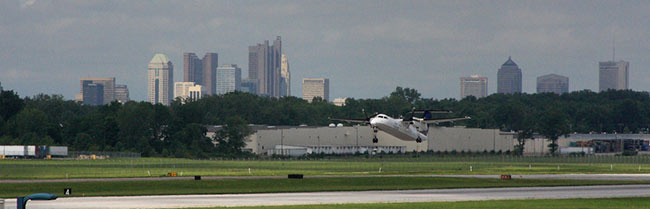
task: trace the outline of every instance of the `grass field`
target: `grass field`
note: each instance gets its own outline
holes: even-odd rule
[[[190,180],[144,181],[121,181],[87,182],[39,183],[0,183],[0,198],[12,198],[29,194],[42,192],[56,194],[63,197],[63,188],[72,188],[72,196],[115,196],[138,195],[199,194],[225,194],[248,193],[291,192],[336,191],[390,190],[419,189],[477,188],[502,187],[549,186],[611,185],[616,184],[650,184],[648,181],[606,181],[584,180],[543,180],[521,179],[506,180],[469,178],[448,178],[442,177],[438,178],[422,177],[360,177],[350,178],[339,177],[335,178],[280,179],[239,179],[205,180],[198,181]]]
[[[633,209],[650,208],[650,202],[647,197],[638,197],[636,198],[613,198],[591,199],[582,199],[524,200],[504,200],[482,201],[443,202],[409,203],[387,203],[365,204],[346,204],[324,205],[309,205],[287,206],[244,207],[228,207],[228,209],[257,209],[261,208],[278,209],[297,209],[302,208],[325,209],[373,209],[377,208],[390,209],[414,209],[443,208],[450,209],[463,208],[486,209],[490,208],[511,209],[519,209],[523,208],[532,209],[555,209],[559,208],[568,209],[584,209],[588,208],[599,209],[621,209],[619,208]]]
[[[0,179],[80,178],[103,177],[136,177],[159,176],[172,172],[185,176],[204,175],[246,176],[285,175],[291,173],[301,173],[307,175],[342,175],[397,174],[556,174],[579,173],[650,173],[650,156],[627,157],[615,156],[593,157],[519,157],[497,156],[453,157],[443,157],[427,156],[418,158],[408,157],[388,157],[367,159],[362,157],[348,159],[344,158],[313,160],[200,160],[157,158],[130,158],[99,160],[23,160],[10,159],[0,160]]]

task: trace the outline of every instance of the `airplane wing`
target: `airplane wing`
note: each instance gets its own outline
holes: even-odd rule
[[[463,120],[467,120],[471,119],[470,117],[466,116],[467,117],[457,118],[448,118],[430,119],[422,119],[422,122],[429,124],[436,124],[446,122],[451,122]]]
[[[353,119],[337,118],[328,118],[331,120],[339,121],[343,121],[351,123],[368,123],[368,120],[366,119]]]

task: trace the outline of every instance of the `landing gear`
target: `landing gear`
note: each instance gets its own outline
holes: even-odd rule
[[[375,127],[373,127],[373,143],[378,143],[377,132],[378,134],[378,129]]]
[[[416,143],[421,143],[422,141],[422,140],[419,136],[416,140]]]

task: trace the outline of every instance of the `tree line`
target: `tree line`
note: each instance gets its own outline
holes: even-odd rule
[[[650,99],[648,92],[637,92],[629,90],[594,92],[586,90],[559,95],[550,93],[532,94],[495,94],[482,98],[467,97],[461,100],[424,98],[414,89],[398,87],[387,96],[377,99],[347,99],[345,105],[340,107],[318,98],[311,103],[296,97],[270,98],[239,92],[210,96],[194,101],[174,100],[170,106],[132,101],[122,104],[116,102],[98,106],[90,106],[64,99],[61,95],[39,95],[21,98],[13,91],[2,91],[0,98],[0,144],[68,145],[71,150],[98,151],[125,151],[140,152],[144,156],[150,156],[198,158],[246,155],[240,150],[244,145],[243,138],[252,132],[246,124],[289,125],[310,125],[321,126],[331,123],[328,117],[365,118],[362,109],[369,114],[376,112],[385,113],[394,117],[410,117],[411,109],[441,109],[452,110],[453,114],[439,114],[435,117],[454,117],[471,116],[471,120],[456,122],[456,125],[480,128],[493,128],[517,132],[519,142],[514,153],[521,153],[526,139],[531,138],[533,133],[539,133],[554,142],[561,136],[573,132],[583,133],[600,132],[633,133],[646,132],[650,123]],[[206,137],[206,125],[223,125],[222,129],[212,138]],[[558,146],[553,142],[549,147],[553,152]]]

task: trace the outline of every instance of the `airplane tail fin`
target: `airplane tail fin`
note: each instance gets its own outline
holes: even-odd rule
[[[431,119],[432,117],[432,115],[430,111],[426,110],[425,112],[424,110],[423,119]]]

